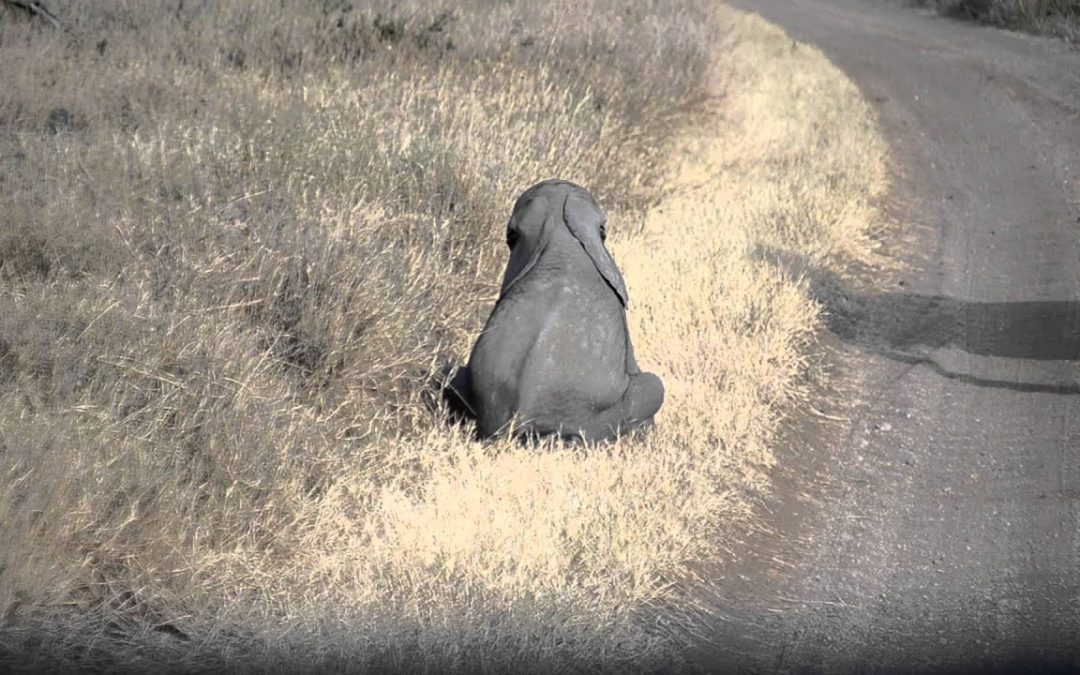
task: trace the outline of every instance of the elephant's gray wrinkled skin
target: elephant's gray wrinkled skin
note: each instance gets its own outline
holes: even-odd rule
[[[445,391],[452,408],[477,420],[478,434],[484,439],[510,430],[521,436],[558,435],[567,440],[592,442],[609,439],[649,424],[663,403],[664,389],[658,376],[641,372],[635,360],[626,324],[627,293],[620,273],[604,246],[606,216],[586,190],[567,181],[549,180],[533,185],[517,199],[506,231],[510,258],[503,280],[501,294],[471,354],[468,366],[459,370]]]

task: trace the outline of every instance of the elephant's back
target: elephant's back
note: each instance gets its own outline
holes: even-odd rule
[[[613,404],[622,396],[629,382],[626,370],[626,335],[625,312],[617,296],[597,273],[596,279],[571,283],[561,280],[519,284],[498,303],[475,346],[470,363],[479,412],[480,431],[485,435],[496,433],[517,413],[539,430],[544,431],[571,424]]]
[[[624,310],[617,296],[600,280],[602,285],[590,286],[574,285],[560,290],[545,313],[545,321],[540,325],[521,372],[519,403],[522,414],[534,419],[549,417],[566,419],[603,409],[611,405],[621,397],[628,383],[626,368],[626,331]]]
[[[546,314],[552,303],[553,297],[549,290],[540,286],[529,289],[524,283],[520,283],[498,301],[474,346],[469,363],[481,435],[488,436],[501,430],[519,408],[523,373],[530,369],[530,353],[547,319]]]
[[[526,309],[519,303],[507,302],[505,298],[497,304],[475,344],[469,361],[474,401],[477,406],[479,430],[483,436],[490,436],[499,431],[509,421],[517,407],[520,373],[528,358],[529,347],[535,338],[535,331],[530,324]]]

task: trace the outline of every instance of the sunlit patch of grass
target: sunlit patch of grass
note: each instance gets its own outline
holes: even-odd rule
[[[65,33],[18,21],[0,24],[0,68],[10,74],[0,95],[0,535],[0,662],[129,669],[166,660],[177,669],[523,670],[643,670],[677,660],[680,641],[703,611],[685,577],[691,561],[724,555],[766,488],[774,433],[783,414],[804,396],[819,313],[801,281],[761,252],[789,252],[836,271],[871,256],[876,203],[884,189],[884,148],[860,94],[821,56],[760,21],[687,0],[658,0],[629,8],[613,3],[469,3],[445,10],[422,3],[169,3],[54,3]],[[504,257],[503,226],[514,197],[534,181],[556,176],[586,185],[610,213],[612,250],[629,284],[631,330],[641,365],[662,375],[669,395],[655,430],[642,441],[582,449],[477,442],[422,406],[423,390],[441,363],[463,359],[493,302]]]

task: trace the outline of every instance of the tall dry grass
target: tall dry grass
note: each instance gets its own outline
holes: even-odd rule
[[[982,22],[1004,28],[1017,29],[1040,34],[1062,37],[1080,44],[1080,0],[912,0],[914,5],[931,8],[950,17]]]
[[[701,608],[687,564],[726,551],[764,491],[777,421],[802,396],[819,312],[797,276],[770,263],[771,251],[786,251],[836,271],[869,254],[876,200],[884,188],[883,147],[860,95],[823,57],[762,23],[693,0],[640,3],[469,3],[432,9],[426,3],[139,3],[53,3],[67,29],[52,32],[6,18],[0,32],[0,472],[0,662],[7,666],[142,670],[155,663],[177,670],[640,670],[675,662]],[[551,175],[586,184],[610,213],[613,252],[631,287],[631,328],[641,364],[664,377],[669,399],[648,440],[579,450],[475,442],[421,405],[423,388],[439,364],[464,358],[497,292],[506,210],[523,187]]]

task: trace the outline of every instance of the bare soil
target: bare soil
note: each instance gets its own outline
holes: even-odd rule
[[[903,263],[901,270],[853,285],[819,275],[814,286],[827,309],[837,391],[851,400],[791,427],[789,445],[815,448],[782,459],[765,531],[740,563],[720,572],[728,577],[718,622],[698,653],[703,669],[727,672],[864,672],[1069,671],[1080,668],[1080,172],[1080,57],[1067,43],[949,21],[910,9],[853,0],[759,0],[735,3],[783,26],[794,39],[818,46],[874,101],[897,164],[891,209],[896,222],[890,245]]]

